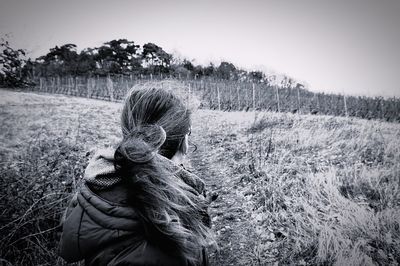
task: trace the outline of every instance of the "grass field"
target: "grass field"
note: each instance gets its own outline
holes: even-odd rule
[[[398,265],[400,261],[400,124],[347,118],[262,112],[229,112],[198,110],[193,116],[192,141],[198,146],[198,150],[190,154],[190,167],[206,181],[208,190],[220,194],[210,207],[210,211],[220,250],[211,251],[211,265],[316,265]],[[79,186],[84,168],[95,148],[115,144],[119,139],[119,118],[120,104],[88,99],[0,90],[1,136],[0,156],[2,181],[0,187],[0,265],[64,265],[63,261],[57,257],[57,244],[60,232],[59,219],[73,191]]]

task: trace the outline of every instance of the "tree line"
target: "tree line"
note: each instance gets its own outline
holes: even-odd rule
[[[2,38],[0,56],[0,86],[15,87],[26,85],[40,87],[39,80],[53,79],[51,84],[56,84],[60,77],[66,77],[69,81],[79,77],[96,78],[98,84],[103,78],[111,78],[118,81],[122,77],[140,79],[152,78],[161,79],[165,77],[183,79],[187,81],[197,81],[204,80],[208,87],[203,89],[203,105],[213,109],[231,110],[254,109],[276,111],[326,114],[355,116],[365,118],[379,118],[389,121],[400,121],[400,102],[398,98],[385,99],[378,97],[345,96],[337,94],[314,93],[306,89],[304,85],[287,76],[267,75],[261,71],[248,71],[241,69],[230,62],[224,61],[217,66],[211,63],[205,66],[201,65],[195,65],[192,61],[175,56],[167,52],[161,47],[153,43],[147,43],[141,46],[134,42],[126,39],[118,39],[103,43],[100,47],[86,48],[78,52],[76,44],[67,44],[49,49],[47,53],[35,59],[25,57],[25,51],[14,49]],[[96,86],[95,90],[102,90],[103,86]],[[125,82],[121,89],[126,90]],[[76,95],[82,94],[76,91]]]
[[[15,60],[22,61],[18,71],[13,70],[25,80],[34,80],[38,77],[71,76],[96,76],[119,75],[162,75],[172,77],[199,78],[205,77],[226,80],[243,80],[259,82],[267,79],[266,75],[260,71],[246,71],[237,67],[232,63],[224,61],[217,66],[211,63],[207,66],[197,65],[192,61],[175,56],[167,52],[161,47],[153,43],[147,43],[141,46],[132,41],[125,39],[118,39],[103,43],[100,47],[86,48],[78,52],[75,44],[66,44],[49,49],[48,53],[35,59],[29,58],[23,62],[22,58],[18,54],[7,55],[9,61]],[[12,51],[7,42],[8,47],[7,51]]]

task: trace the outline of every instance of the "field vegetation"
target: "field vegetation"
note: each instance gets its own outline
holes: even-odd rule
[[[210,193],[217,193],[218,197],[209,208],[219,246],[219,250],[210,250],[212,265],[276,265],[396,265],[400,263],[400,124],[354,118],[257,111],[237,111],[229,112],[201,109],[193,114],[192,140],[198,149],[190,154],[189,167],[205,180]],[[57,255],[57,246],[60,233],[60,218],[73,192],[79,187],[85,166],[96,148],[116,144],[119,139],[119,103],[57,95],[51,95],[0,90],[1,145],[0,149],[2,182],[0,186],[0,263],[6,265],[64,265],[63,261]]]

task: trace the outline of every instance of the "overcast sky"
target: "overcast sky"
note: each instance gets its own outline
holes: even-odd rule
[[[395,96],[400,97],[400,0],[338,0],[334,1],[312,0],[275,1],[259,0],[236,1],[206,0],[154,0],[138,1],[82,0],[78,1],[42,0],[0,0],[0,34],[12,33],[11,43],[18,48],[27,48],[33,58],[45,54],[49,48],[67,43],[74,43],[80,48],[99,46],[104,42],[118,38],[124,38],[132,40],[141,45],[148,42],[153,42],[162,47],[168,52],[179,52],[182,56],[195,59],[197,63],[206,64],[211,61],[218,64],[222,60],[228,60],[241,67],[248,69],[267,69],[288,75],[308,84],[312,90],[353,94]]]

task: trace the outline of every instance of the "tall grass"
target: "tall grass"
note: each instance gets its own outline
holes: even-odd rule
[[[78,148],[65,141],[62,137],[56,138],[49,137],[44,131],[39,131],[36,138],[25,144],[24,148],[7,153],[2,149],[0,154],[3,163],[0,172],[2,179],[0,187],[1,192],[0,205],[1,212],[0,243],[0,257],[3,263],[13,265],[35,265],[42,264],[47,265],[62,264],[62,260],[58,258],[57,248],[61,230],[60,219],[73,192],[76,188],[82,174],[83,166],[86,162],[86,158]]]
[[[255,209],[253,216],[258,223],[258,233],[264,237],[263,250],[267,253],[273,251],[280,262],[290,264],[367,265],[384,265],[400,263],[400,195],[399,191],[400,161],[400,137],[398,129],[392,125],[383,123],[368,123],[364,121],[351,121],[346,119],[322,117],[316,119],[309,117],[305,119],[292,116],[287,117],[267,115],[250,126],[253,142],[256,137],[258,146],[270,146],[271,130],[282,132],[272,138],[274,149],[272,157],[266,158],[265,153],[249,155],[249,162],[255,164],[255,171],[262,174],[253,180],[257,188],[256,200],[253,205]],[[270,230],[273,234],[271,242]]]
[[[115,104],[96,101],[91,102],[81,99],[61,97],[54,97],[25,93],[17,93],[9,91],[0,90],[1,95],[0,108],[0,135],[1,141],[0,152],[1,164],[0,173],[2,180],[0,187],[0,265],[65,265],[64,261],[58,257],[58,246],[61,230],[61,217],[71,197],[80,183],[83,172],[93,147],[114,142],[118,131],[116,125],[116,108]]]

